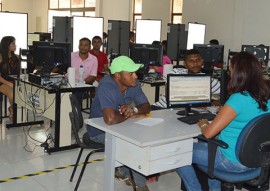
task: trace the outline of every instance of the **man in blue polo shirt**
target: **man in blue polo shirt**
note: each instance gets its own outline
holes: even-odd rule
[[[131,117],[136,117],[136,115],[146,114],[150,112],[150,105],[137,80],[137,76],[135,72],[143,65],[139,64],[135,64],[129,57],[124,56],[120,56],[114,59],[110,67],[110,71],[111,75],[107,75],[101,80],[97,89],[95,97],[93,102],[91,106],[90,118],[103,117],[106,124],[111,125],[123,122],[124,121]],[[104,143],[105,137],[104,132],[88,125],[87,130],[91,140],[96,141],[94,142]],[[135,171],[133,171],[134,180],[136,185],[136,191],[148,191],[146,184],[146,177],[142,175]],[[129,169],[126,167],[122,167],[117,169],[116,174],[117,177],[125,180],[128,185],[130,185],[130,178]]]

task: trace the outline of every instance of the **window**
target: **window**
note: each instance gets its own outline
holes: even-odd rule
[[[177,24],[182,23],[182,4],[183,0],[172,0],[171,17],[171,23]],[[135,28],[136,20],[142,18],[142,1],[144,0],[133,0],[133,29]]]
[[[182,4],[183,0],[172,0],[172,4],[171,19],[171,23],[176,24],[182,23]]]
[[[49,4],[48,23],[48,32],[52,32],[52,24],[53,26],[52,20],[53,16],[95,16],[95,12],[96,0],[49,0]]]
[[[133,6],[133,29],[134,29],[136,25],[136,21],[137,19],[141,19],[142,17],[142,0],[134,0],[133,3],[134,1]]]
[[[68,11],[70,12],[70,16],[76,15],[79,16],[90,16],[88,15],[94,16],[95,14],[95,12],[96,0],[49,0],[49,10],[64,11]]]

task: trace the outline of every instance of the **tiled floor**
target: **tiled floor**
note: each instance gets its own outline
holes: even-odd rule
[[[19,127],[7,129],[5,127],[5,121],[9,119],[5,119],[0,129],[0,162],[1,166],[0,171],[0,191],[73,191],[81,168],[82,167],[78,167],[73,183],[69,181],[72,170],[72,168],[67,166],[75,163],[75,161],[78,155],[79,149],[75,149],[67,151],[56,152],[49,155],[38,145],[46,140],[47,135],[50,131],[48,128],[49,124],[42,126],[31,127],[30,131],[28,127]],[[80,191],[103,191],[104,161],[88,164],[79,188]],[[161,175],[158,182],[155,182],[149,185],[150,191],[180,191],[180,179],[176,173],[173,171],[171,172],[167,172]],[[117,180],[115,182],[115,191],[132,191],[132,188]],[[46,170],[52,170],[54,171],[51,172],[40,174],[30,177],[22,177],[24,175],[37,173]],[[104,157],[103,153],[93,155],[92,159],[99,159]],[[53,169],[59,167],[68,167],[60,170],[54,170]],[[15,180],[8,180],[14,177],[20,177],[19,179]],[[87,152],[84,152],[83,157],[85,157]]]
[[[73,168],[67,168],[29,177],[22,177],[20,176],[37,173],[46,170],[51,170],[58,167],[65,167],[74,163],[78,155],[79,149],[67,150],[69,151],[56,152],[49,155],[42,150],[38,141],[43,142],[46,140],[46,136],[49,132],[47,125],[45,127],[37,126],[31,128],[28,135],[29,127],[19,127],[7,129],[5,127],[5,122],[10,121],[6,118],[1,126],[0,133],[0,165],[1,163],[0,174],[0,191],[70,191],[74,189],[78,176],[79,171],[81,167],[78,168],[72,183],[69,179]],[[99,162],[95,162],[87,165],[86,170],[79,188],[80,191],[103,191],[104,161]],[[178,176],[175,172],[167,172],[160,177],[158,182],[154,182],[148,186],[151,191],[178,191],[180,187],[180,180]],[[115,183],[115,191],[132,191],[132,188],[124,184],[123,182],[116,180]],[[93,155],[92,159],[97,159],[105,157],[102,153]],[[15,180],[7,180],[14,177],[20,177],[22,178]],[[87,151],[83,155],[85,158]],[[8,182],[2,182],[3,180]]]

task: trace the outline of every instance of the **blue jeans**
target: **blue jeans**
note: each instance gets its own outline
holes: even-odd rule
[[[146,184],[146,182],[147,180],[145,176],[133,170],[131,170],[133,175],[135,184],[140,187],[144,187]],[[100,134],[94,137],[90,137],[91,140],[96,142],[104,144],[105,142],[105,133],[101,134]],[[130,172],[128,167],[124,166],[122,167],[120,167],[119,170],[122,176],[126,177],[130,177]]]
[[[179,175],[183,181],[187,190],[188,191],[201,191],[202,189],[192,165],[186,165],[188,166],[181,167],[176,170]],[[233,172],[244,172],[248,170],[250,169],[244,166],[239,163],[232,162],[225,158],[221,152],[218,147],[218,149],[216,155],[214,168],[222,171]],[[200,142],[198,143],[194,143],[193,146],[193,155],[192,162],[195,164],[206,166],[208,165],[208,150],[207,143],[204,143]],[[209,189],[209,191],[220,191],[221,189],[221,183],[219,180],[215,179],[208,179]]]

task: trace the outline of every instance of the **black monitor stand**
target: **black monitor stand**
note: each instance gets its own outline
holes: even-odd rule
[[[186,106],[184,110],[181,110],[177,112],[177,115],[188,116],[192,115],[196,115],[200,113],[199,112],[194,110],[192,110],[190,106]]]

